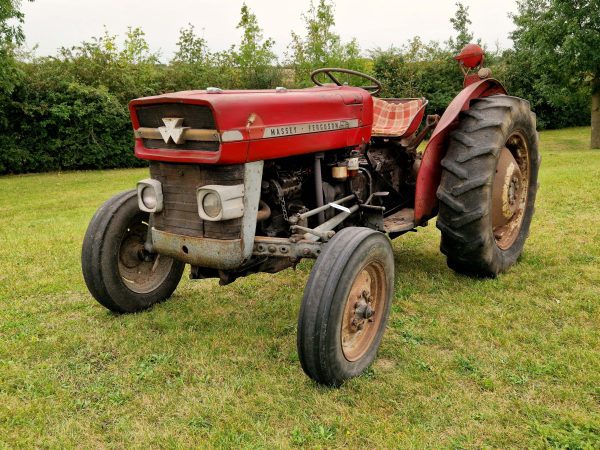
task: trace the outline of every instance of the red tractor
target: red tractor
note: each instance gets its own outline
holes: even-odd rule
[[[173,93],[131,101],[136,157],[150,161],[150,178],[139,181],[136,189],[116,195],[101,206],[91,220],[83,242],[82,269],[87,286],[97,301],[114,312],[137,312],[169,298],[180,281],[186,263],[191,266],[191,279],[218,278],[223,286],[251,273],[275,273],[295,265],[303,258],[317,258],[304,293],[298,320],[297,343],[299,358],[306,374],[321,384],[335,385],[360,374],[372,363],[383,336],[394,293],[394,258],[390,240],[424,225],[436,216],[441,235],[441,248],[452,270],[479,277],[492,277],[510,268],[521,254],[532,221],[540,160],[535,118],[527,101],[507,95],[504,88],[483,65],[483,51],[471,44],[457,57],[465,73],[465,86],[441,116],[425,116],[426,99],[376,98],[382,84],[370,76],[342,69],[318,69],[310,75],[317,87],[297,90],[278,88],[271,90],[225,91],[217,88]],[[367,79],[367,86],[353,87],[339,82],[343,73]],[[416,150],[429,130],[434,130],[423,154]]]

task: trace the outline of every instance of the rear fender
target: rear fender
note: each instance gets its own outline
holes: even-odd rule
[[[441,178],[441,161],[445,155],[448,147],[450,132],[457,126],[459,113],[470,108],[470,102],[474,99],[500,94],[508,94],[500,82],[494,79],[485,79],[466,86],[453,100],[446,109],[432,135],[424,152],[417,178],[415,194],[415,225],[421,224],[435,215],[438,204],[436,194]]]

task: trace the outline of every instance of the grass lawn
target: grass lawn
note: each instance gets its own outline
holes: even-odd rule
[[[313,262],[305,261],[294,271],[251,276],[221,288],[215,280],[183,281],[171,300],[141,314],[114,316],[93,300],[83,282],[80,270],[80,247],[87,224],[96,208],[112,194],[134,187],[136,181],[146,177],[147,170],[121,170],[0,177],[0,448],[155,448],[209,447],[226,448],[430,448],[517,447],[600,448],[600,151],[588,151],[589,127],[541,133],[542,165],[536,215],[521,263],[496,280],[474,280],[450,272],[439,249],[439,232],[434,225],[395,240],[396,288],[394,305],[378,359],[366,375],[334,390],[317,386],[302,373],[297,356],[295,331],[300,299]]]

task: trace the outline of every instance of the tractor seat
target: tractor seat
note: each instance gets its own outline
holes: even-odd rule
[[[428,102],[425,98],[411,99],[382,99],[373,97],[373,116],[372,137],[388,137],[401,138],[410,136],[417,131],[423,118],[426,106]]]

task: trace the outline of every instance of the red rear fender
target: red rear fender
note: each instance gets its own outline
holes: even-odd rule
[[[419,225],[435,215],[437,207],[436,193],[441,179],[441,161],[447,150],[450,132],[457,126],[459,113],[470,108],[470,102],[474,99],[500,94],[508,94],[500,82],[494,79],[486,79],[474,83],[463,89],[453,100],[446,109],[432,135],[424,153],[417,178],[415,197],[415,223]]]

